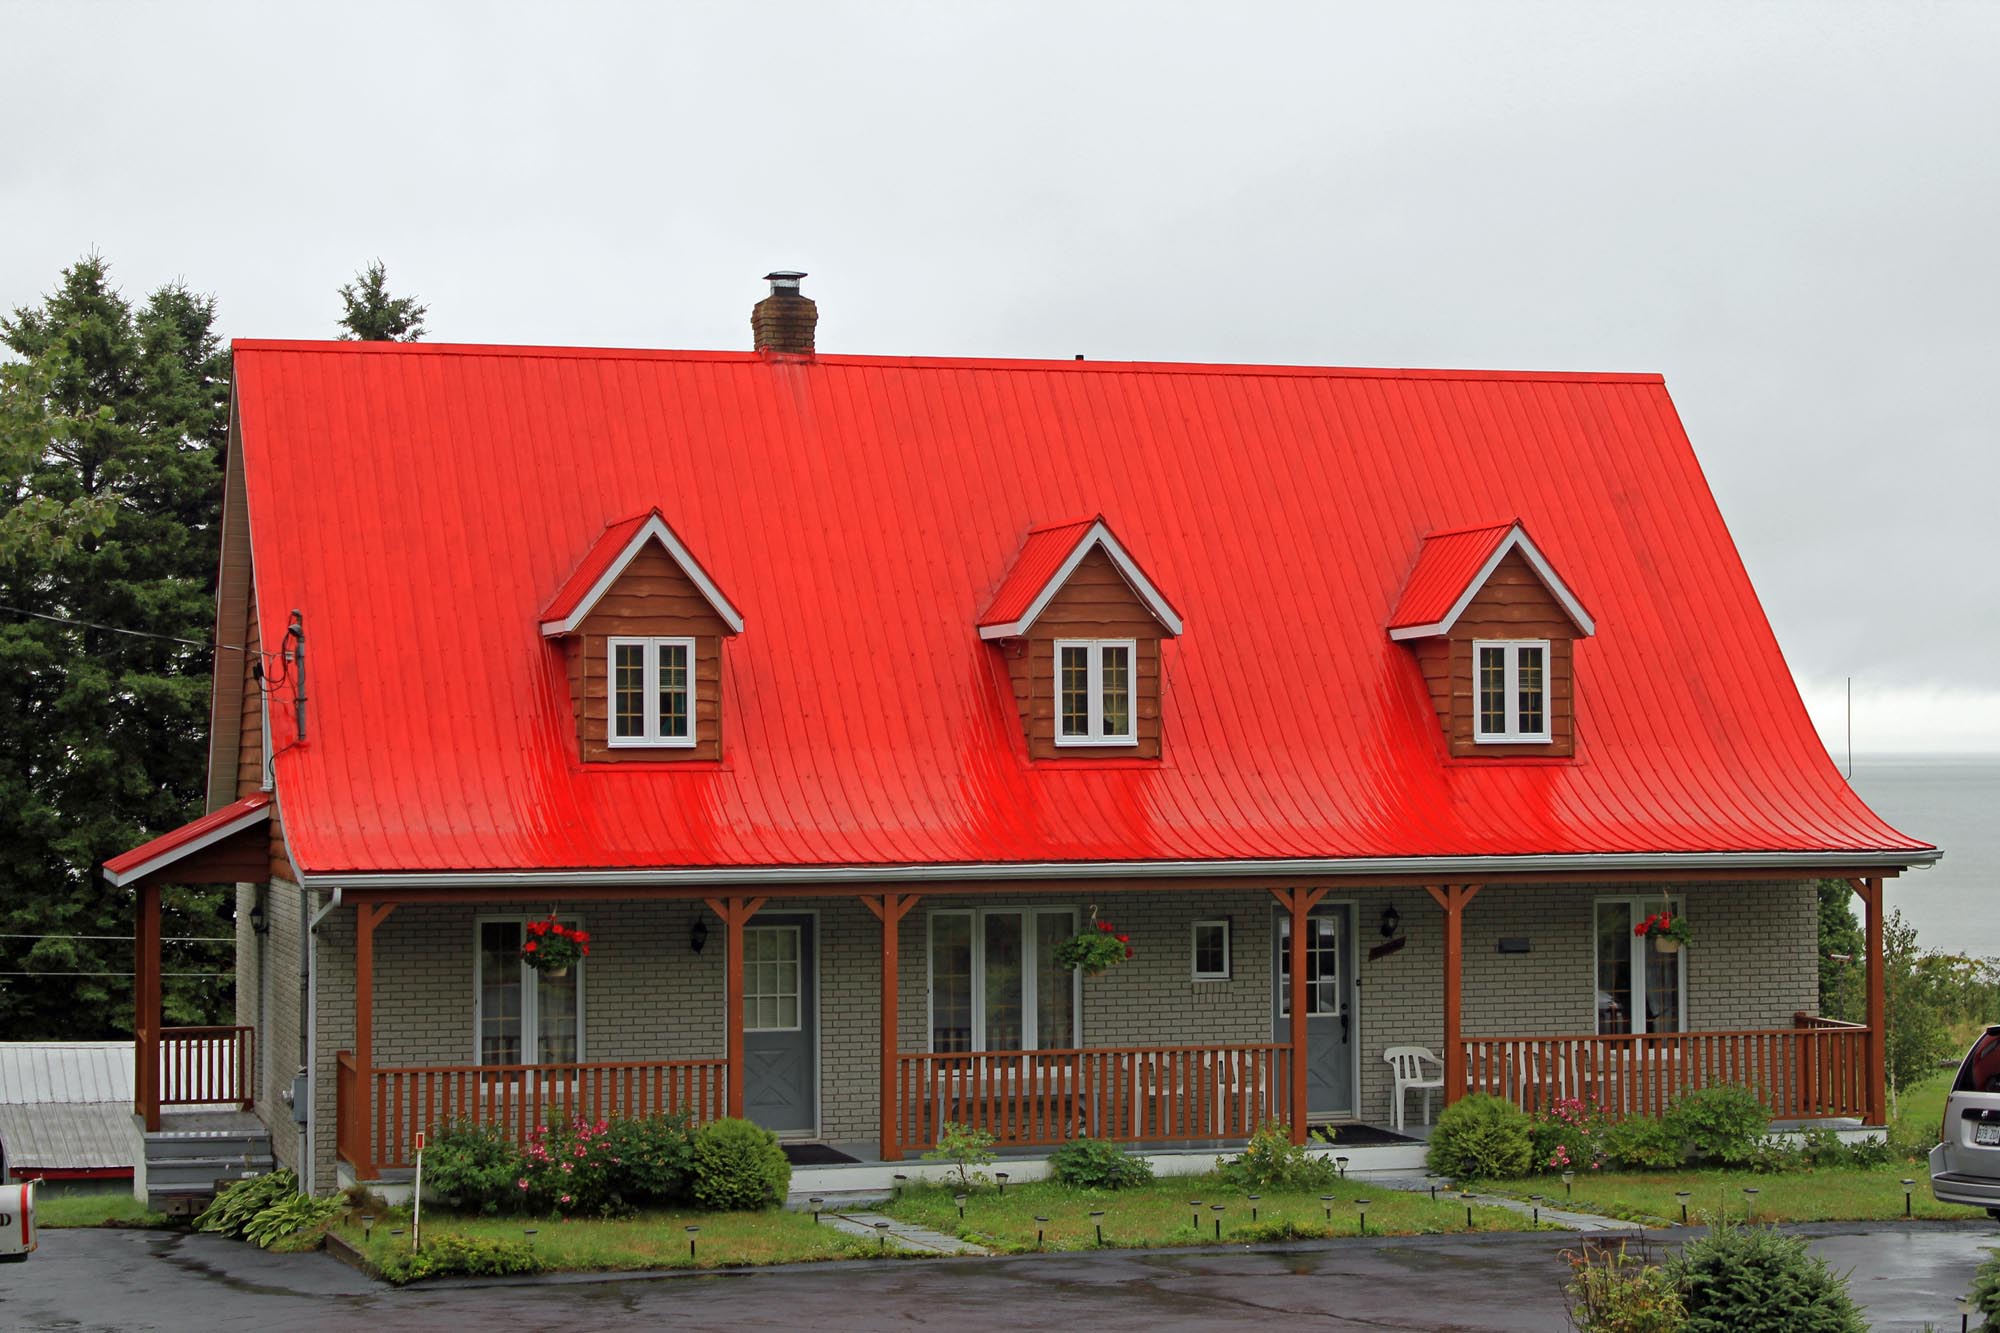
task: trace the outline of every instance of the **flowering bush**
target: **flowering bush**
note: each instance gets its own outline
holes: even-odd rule
[[[552,915],[549,919],[527,923],[526,937],[522,946],[522,958],[531,967],[539,971],[558,972],[564,971],[590,953],[588,932],[564,925]]]
[[[1649,916],[1634,928],[1634,935],[1642,937],[1658,937],[1682,946],[1691,941],[1692,933],[1683,916],[1679,918],[1666,910]]]
[[[1595,1171],[1603,1169],[1609,1156],[1609,1118],[1595,1102],[1579,1098],[1558,1098],[1551,1105],[1535,1114],[1533,1134],[1536,1160],[1542,1168],[1552,1171]]]
[[[1081,969],[1088,975],[1094,976],[1133,957],[1134,953],[1127,934],[1119,933],[1109,920],[1097,920],[1094,926],[1056,945],[1052,955],[1058,967],[1066,969]]]
[[[530,1212],[555,1212],[564,1216],[610,1213],[615,1210],[614,1176],[619,1165],[608,1121],[577,1116],[567,1121],[556,1119],[531,1131],[523,1156],[522,1174],[515,1183]]]

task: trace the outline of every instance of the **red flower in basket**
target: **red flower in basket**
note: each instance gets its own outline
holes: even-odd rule
[[[1654,940],[1658,948],[1665,952],[1672,952],[1691,941],[1692,933],[1685,919],[1663,911],[1649,916],[1633,929],[1635,936]]]
[[[1093,930],[1088,929],[1057,944],[1053,952],[1053,960],[1057,966],[1066,969],[1079,969],[1089,976],[1094,976],[1134,956],[1128,936],[1118,932],[1109,920],[1096,920]]]
[[[528,937],[521,946],[521,957],[529,966],[552,975],[564,975],[573,964],[590,953],[585,932],[566,926],[552,916],[546,920],[527,923],[526,932]]]

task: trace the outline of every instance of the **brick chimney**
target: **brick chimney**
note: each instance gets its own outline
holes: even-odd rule
[[[800,271],[778,270],[765,275],[771,286],[770,294],[752,308],[753,347],[760,352],[809,355],[814,354],[817,311],[815,303],[801,294],[800,285],[805,273]]]

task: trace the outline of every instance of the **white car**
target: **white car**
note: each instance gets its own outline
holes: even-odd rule
[[[1959,1069],[1948,1097],[1938,1145],[1929,1154],[1933,1194],[1941,1202],[1985,1208],[1990,1215],[2000,1219],[2000,1025],[1988,1027],[1974,1042]]]

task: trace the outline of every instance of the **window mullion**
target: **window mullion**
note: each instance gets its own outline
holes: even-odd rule
[[[1510,644],[1503,649],[1503,672],[1506,715],[1503,735],[1509,738],[1516,738],[1520,735],[1519,702],[1519,646]]]
[[[1103,644],[1092,642],[1087,649],[1087,677],[1088,729],[1090,740],[1100,740],[1104,737],[1103,716]]]
[[[1040,942],[1038,928],[1039,912],[1025,908],[1022,914],[1022,970],[1021,975],[1022,1049],[1034,1050],[1039,1048],[1038,1006],[1038,988],[1037,983]]]
[[[657,742],[660,738],[659,701],[659,645],[657,640],[646,639],[642,653],[643,693],[643,723],[646,741]]]

